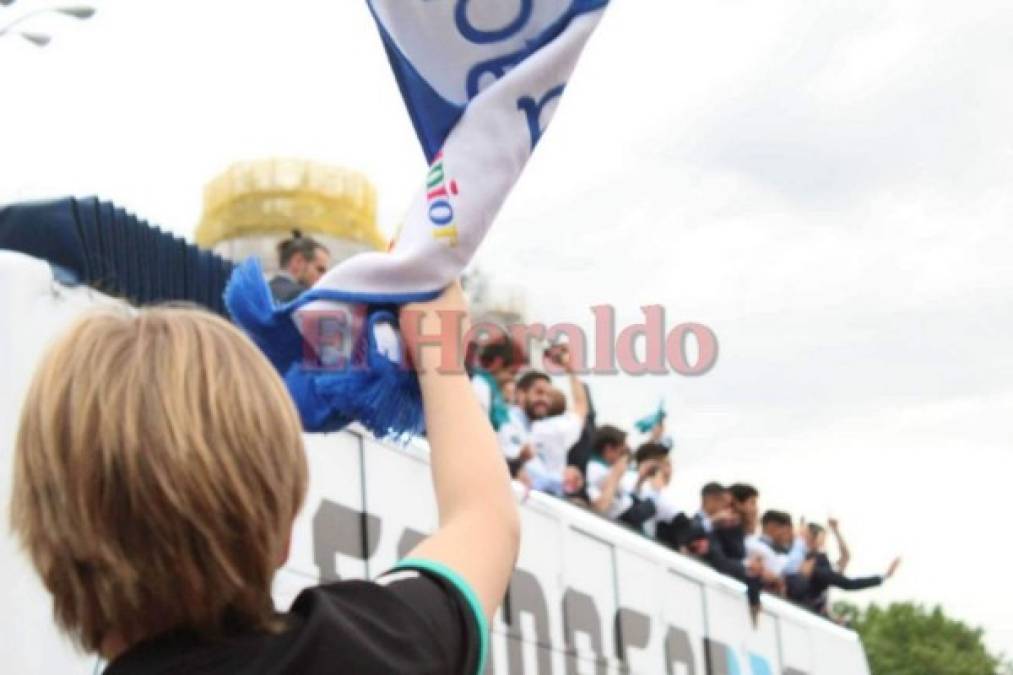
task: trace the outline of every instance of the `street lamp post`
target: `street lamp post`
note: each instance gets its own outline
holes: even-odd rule
[[[34,17],[44,14],[55,13],[81,20],[89,19],[94,15],[96,10],[89,6],[81,5],[76,6],[45,8],[26,13],[13,21],[4,26],[0,27],[0,38],[9,35],[17,35],[37,46],[43,47],[50,43],[51,37],[43,33],[24,31],[13,31],[14,28]],[[0,0],[1,5],[11,5],[15,0]]]
[[[51,37],[45,34],[24,31],[19,33],[20,36],[26,40],[39,47],[44,47],[51,41]]]

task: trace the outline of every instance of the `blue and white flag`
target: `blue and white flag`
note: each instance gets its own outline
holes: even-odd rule
[[[335,430],[356,419],[380,436],[412,434],[423,430],[417,378],[400,364],[397,352],[383,337],[396,334],[396,306],[432,298],[460,275],[480,244],[551,119],[584,46],[600,20],[609,0],[366,0],[377,23],[402,94],[429,165],[424,185],[412,202],[403,225],[388,253],[365,252],[340,263],[294,302],[275,308],[258,263],[251,259],[237,269],[226,291],[226,302],[235,321],[251,335],[285,377],[307,430]],[[352,349],[329,352],[320,342],[351,331],[356,333]],[[307,365],[306,344],[325,367]]]

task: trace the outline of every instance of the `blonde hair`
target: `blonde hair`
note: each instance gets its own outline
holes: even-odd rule
[[[306,492],[307,471],[298,416],[280,378],[252,343],[229,323],[202,310],[160,307],[134,313],[104,311],[81,318],[50,350],[35,375],[22,411],[17,441],[10,523],[53,597],[56,622],[87,650],[98,651],[104,638],[112,635],[131,643],[169,629],[185,628],[213,638],[235,628],[277,630],[270,589],[274,571],[285,559],[291,525]]]

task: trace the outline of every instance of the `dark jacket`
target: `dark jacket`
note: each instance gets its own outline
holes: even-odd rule
[[[741,525],[726,527],[715,527],[713,533],[723,552],[726,557],[738,560],[744,560],[747,556],[745,545],[745,536],[744,531]]]
[[[883,576],[858,577],[854,578],[848,577],[836,571],[825,553],[810,554],[809,559],[814,561],[813,573],[807,578],[801,575],[793,575],[787,579],[788,594],[791,599],[805,605],[818,613],[825,614],[827,610],[827,592],[830,586],[844,590],[860,590],[881,585],[883,581]]]
[[[274,300],[278,303],[286,303],[294,299],[308,288],[286,275],[279,274],[270,280],[269,285]]]

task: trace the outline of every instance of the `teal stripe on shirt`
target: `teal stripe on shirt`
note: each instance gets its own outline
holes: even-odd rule
[[[482,606],[470,584],[466,580],[453,570],[441,563],[417,558],[409,558],[401,561],[395,565],[394,569],[414,569],[426,571],[435,574],[449,582],[462,593],[471,609],[477,622],[480,642],[479,659],[476,675],[484,675],[488,656],[489,627]]]

